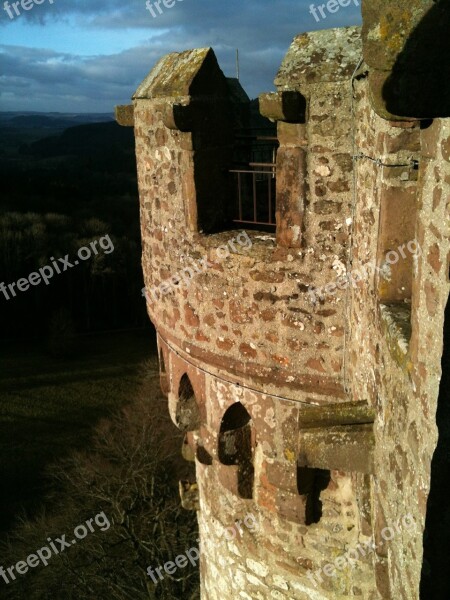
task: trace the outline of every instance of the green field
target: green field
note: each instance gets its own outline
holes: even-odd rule
[[[149,327],[144,331],[97,335],[80,337],[77,357],[69,360],[52,359],[38,344],[21,343],[16,345],[2,344],[0,350],[0,533],[5,533],[25,509],[30,516],[40,504],[47,485],[45,470],[48,465],[76,449],[88,447],[92,430],[101,418],[106,417],[132,400],[142,375],[142,362],[150,360],[149,367],[153,372],[157,370],[156,341]]]

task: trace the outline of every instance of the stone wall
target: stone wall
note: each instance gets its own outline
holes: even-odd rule
[[[351,289],[349,360],[353,395],[368,398],[376,412],[375,427],[376,447],[375,470],[376,476],[372,481],[374,538],[380,542],[380,531],[410,512],[417,523],[417,533],[396,536],[388,545],[380,545],[375,562],[378,588],[382,598],[418,599],[422,554],[422,536],[429,488],[431,460],[437,437],[435,418],[439,385],[444,311],[449,291],[448,278],[448,221],[449,165],[445,153],[450,125],[447,120],[435,120],[431,126],[417,122],[389,122],[379,118],[368,103],[367,81],[365,77],[356,82],[356,108],[357,150],[386,164],[407,164],[418,158],[420,168],[381,166],[366,158],[358,159],[356,173],[358,200],[355,207],[355,220],[353,261],[361,265],[375,259],[382,268],[386,253],[380,247],[384,211],[390,211],[391,227],[397,229],[397,239],[393,239],[390,249],[394,250],[411,235],[410,224],[402,221],[402,214],[411,210],[415,213],[413,236],[417,238],[422,251],[421,257],[409,265],[412,283],[410,297],[393,304],[384,304],[385,286],[381,275],[367,279]],[[406,313],[413,329],[401,327],[402,311]],[[388,286],[397,278],[394,272]]]
[[[214,207],[215,195],[222,185],[221,178],[203,162],[203,156],[229,142],[218,135],[197,147],[197,134],[165,127],[165,121],[175,103],[190,102],[187,98],[136,98],[134,112],[140,196],[144,267],[149,311],[160,332],[180,346],[229,371],[242,382],[263,381],[267,391],[299,400],[306,397],[315,402],[336,402],[345,398],[343,387],[344,305],[331,299],[314,306],[308,293],[309,287],[333,282],[337,268],[347,263],[348,229],[351,201],[351,145],[350,92],[347,83],[325,84],[312,108],[307,130],[309,148],[307,184],[298,192],[305,196],[305,244],[303,249],[278,247],[272,234],[247,233],[251,241],[241,245],[235,240],[241,231],[231,231],[210,235],[202,235],[196,219],[199,171],[208,176],[209,204]],[[164,294],[167,288],[154,289],[185,268],[197,264],[204,257],[211,265],[195,276],[189,288],[180,284],[176,293]],[[302,144],[302,128],[281,123],[282,156],[289,144]],[[230,257],[221,258],[225,253],[217,249],[234,239],[235,251],[229,246]],[[290,162],[280,170],[280,179],[291,172]],[[333,109],[341,115],[339,129],[334,126],[337,121]],[[320,175],[325,169],[334,174],[325,179]]]
[[[233,147],[233,127],[239,121],[224,77],[210,48],[168,55],[154,68],[135,94],[133,107],[119,110],[118,121],[135,127],[147,308],[158,333],[162,384],[174,423],[186,433],[183,456],[195,462],[199,496],[202,598],[328,600],[351,597],[373,600],[383,598],[418,599],[424,521],[429,487],[430,461],[436,442],[435,415],[439,383],[443,317],[448,294],[448,211],[450,126],[447,119],[386,121],[374,111],[370,66],[363,62],[359,28],[345,28],[300,35],[294,40],[276,78],[278,93],[261,96],[261,112],[277,121],[280,146],[277,159],[277,228],[274,234],[230,229],[227,214],[230,190],[228,173]],[[258,529],[244,528],[230,541],[225,531],[250,513],[259,521]],[[390,255],[416,238],[422,253],[415,257],[409,251],[392,265]],[[343,277],[374,261],[358,280]],[[357,545],[367,551],[352,561]],[[400,526],[407,515],[411,527]],[[326,292],[312,293],[324,285]]]

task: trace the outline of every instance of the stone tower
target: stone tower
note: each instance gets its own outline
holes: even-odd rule
[[[237,131],[245,120],[245,99],[222,73],[211,48],[169,54],[160,60],[136,91],[131,107],[117,107],[117,122],[135,127],[144,271],[148,313],[157,330],[162,385],[174,423],[186,433],[183,455],[195,462],[198,490],[202,599],[238,599],[333,600],[344,598],[418,600],[431,461],[437,440],[436,413],[440,385],[444,316],[449,290],[450,101],[444,65],[431,63],[427,54],[430,31],[448,31],[449,13],[443,2],[407,0],[363,4],[364,28],[341,28],[302,34],[295,38],[274,80],[278,91],[260,96],[260,113],[276,122],[279,147],[269,177],[276,181],[276,226],[261,228],[233,217],[232,200],[236,195],[232,167]],[[247,515],[253,515],[259,527],[243,527]]]

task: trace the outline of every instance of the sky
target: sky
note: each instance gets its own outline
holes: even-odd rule
[[[316,9],[316,17],[310,12],[311,0],[165,0],[168,7],[160,3],[161,12],[148,0],[154,15],[146,6],[146,0],[25,0],[8,2],[10,17],[5,7],[4,0],[0,0],[0,111],[79,112],[112,112],[115,104],[127,104],[139,84],[162,56],[170,52],[212,46],[225,76],[236,77],[236,48],[240,49],[240,81],[251,98],[274,89],[273,80],[284,56],[295,35],[306,31],[361,24],[361,11],[355,0],[348,7],[338,6],[332,14],[323,8],[324,19]]]

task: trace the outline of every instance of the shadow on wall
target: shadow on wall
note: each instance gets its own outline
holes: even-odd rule
[[[220,430],[218,452],[220,462],[225,465],[234,465],[238,466],[237,475],[237,490],[241,498],[249,499],[253,498],[254,471],[253,460],[252,435],[252,425],[251,416],[240,402],[236,402],[227,409],[222,419]]]
[[[297,467],[297,487],[299,495],[306,495],[305,526],[319,522],[322,516],[322,502],[320,499],[320,495],[323,490],[327,489],[331,479],[330,471],[316,468]]]
[[[420,600],[448,600],[450,596],[450,580],[448,564],[448,558],[450,554],[450,504],[448,500],[448,484],[450,473],[450,299],[445,310],[444,339],[444,350],[442,360],[442,375],[440,386],[436,419],[439,432],[439,439],[433,458],[431,466],[431,485],[428,501],[424,537],[424,558],[420,590]]]
[[[402,51],[398,56],[391,73],[383,87],[383,97],[386,103],[387,110],[392,114],[407,117],[427,118],[450,117],[450,2],[446,0],[438,0],[425,16],[409,37]]]

